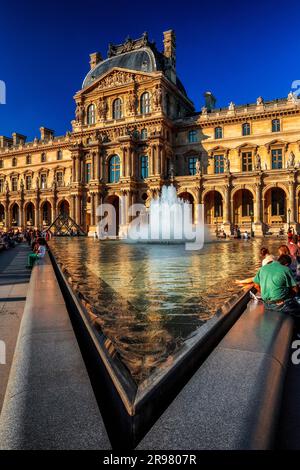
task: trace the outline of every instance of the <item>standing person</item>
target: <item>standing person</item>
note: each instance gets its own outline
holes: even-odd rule
[[[293,238],[293,232],[291,228],[290,227],[287,233],[287,237],[289,243]]]

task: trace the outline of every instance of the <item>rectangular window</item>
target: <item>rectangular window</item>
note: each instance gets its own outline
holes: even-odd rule
[[[18,187],[17,183],[17,179],[18,178],[14,177],[12,179],[12,191],[17,191]]]
[[[145,155],[141,156],[141,179],[144,179],[148,177],[148,156],[143,156]]]
[[[199,142],[198,141],[198,131],[196,130],[192,130],[190,131],[189,131],[188,135],[188,139],[189,143]]]
[[[280,130],[280,121],[279,119],[275,119],[273,120],[272,121],[272,132],[279,132]]]
[[[224,156],[222,155],[215,155],[214,158],[214,170],[215,174],[219,174],[224,173]]]
[[[243,152],[242,155],[242,171],[245,172],[251,171],[253,170],[252,157],[252,152]]]
[[[189,175],[196,175],[196,167],[197,157],[190,157],[189,160],[188,164],[189,170]]]
[[[250,124],[248,123],[244,123],[242,126],[242,135],[245,136],[250,135]]]
[[[216,127],[215,130],[215,139],[219,139],[223,137],[223,129],[220,127]]]
[[[41,189],[46,189],[47,185],[47,179],[46,174],[42,174],[41,177]]]
[[[4,180],[0,180],[0,193],[3,193],[4,191]]]
[[[282,149],[273,149],[271,150],[272,162],[272,169],[282,169],[283,165],[282,164]]]
[[[89,183],[91,179],[91,163],[87,163],[86,166],[86,183]]]
[[[31,188],[32,180],[31,176],[27,175],[29,176],[26,176],[26,190],[30,190]]]
[[[63,172],[57,172],[56,174],[56,178],[57,186],[59,187],[63,186]]]

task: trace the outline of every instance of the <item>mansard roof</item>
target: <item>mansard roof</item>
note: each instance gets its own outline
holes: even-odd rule
[[[150,72],[160,71],[165,73],[166,65],[165,58],[163,54],[157,50],[155,43],[148,40],[148,34],[145,32],[141,38],[134,40],[128,38],[123,44],[117,45],[109,44],[108,55],[107,59],[102,61],[89,71],[84,80],[82,87],[83,89],[91,85],[96,80],[113,68],[123,68],[129,70],[152,73]],[[176,84],[179,90],[186,96],[187,96],[185,89],[178,77]]]

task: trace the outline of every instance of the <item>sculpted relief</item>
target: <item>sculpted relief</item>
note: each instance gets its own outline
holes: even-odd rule
[[[125,85],[136,82],[142,82],[148,79],[148,77],[144,77],[140,75],[137,75],[123,71],[117,70],[111,73],[105,77],[100,81],[98,85],[98,89],[112,88],[113,87]]]

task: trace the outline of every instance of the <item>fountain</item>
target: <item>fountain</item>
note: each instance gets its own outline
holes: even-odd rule
[[[130,241],[136,242],[167,243],[183,243],[189,241],[195,240],[199,241],[204,239],[204,224],[202,220],[202,212],[197,205],[196,218],[198,224],[193,224],[193,207],[189,202],[182,199],[177,196],[176,188],[172,185],[168,186],[164,185],[161,191],[161,195],[151,201],[149,209],[141,212],[139,216],[130,225],[126,234],[126,238]]]

